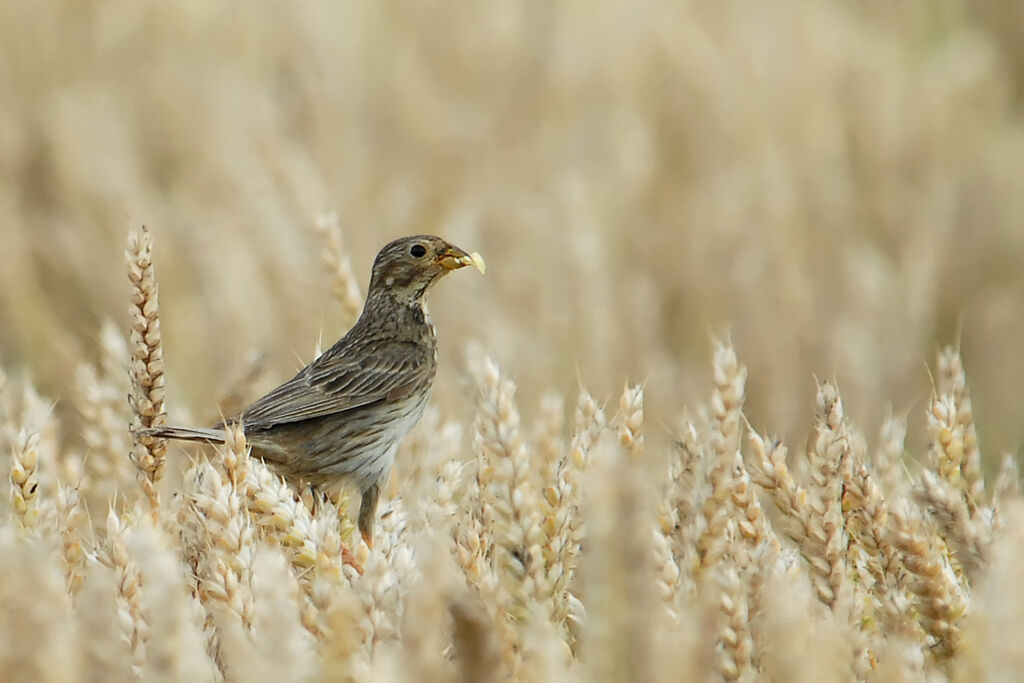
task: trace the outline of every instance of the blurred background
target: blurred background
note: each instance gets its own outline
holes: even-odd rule
[[[871,435],[891,410],[921,428],[935,352],[944,344],[961,343],[986,458],[1020,446],[1024,280],[1024,4],[1011,0],[873,2],[694,0],[575,0],[478,3],[382,0],[112,2],[0,0],[0,368],[28,374],[51,399],[64,400],[77,365],[97,361],[100,325],[111,319],[126,334],[128,289],[123,256],[128,228],[145,223],[154,233],[170,411],[206,420],[216,413],[213,400],[256,352],[266,354],[259,390],[284,380],[345,331],[314,223],[319,213],[336,210],[352,266],[364,291],[372,258],[383,243],[400,235],[430,231],[487,256],[489,273],[458,272],[435,288],[430,301],[442,348],[435,403],[453,420],[469,418],[473,397],[465,369],[465,346],[477,340],[519,384],[522,410],[528,419],[547,390],[573,399],[580,383],[611,405],[625,380],[646,382],[649,439],[665,440],[681,414],[710,394],[710,338],[730,338],[750,370],[748,414],[756,426],[802,445],[812,413],[815,377],[838,379],[851,418]]]

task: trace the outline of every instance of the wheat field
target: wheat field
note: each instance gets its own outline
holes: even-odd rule
[[[176,3],[0,0],[0,470],[10,487],[0,499],[0,681],[1016,681],[1024,667],[1024,595],[1016,587],[1024,565],[1024,502],[1019,489],[1024,337],[1024,14],[1017,3],[682,0],[490,3],[181,0]],[[347,497],[317,504],[250,455],[241,429],[219,450],[133,439],[132,428],[154,424],[208,425],[283,381],[342,334],[359,313],[373,255],[389,239],[427,231],[487,257],[487,276],[456,272],[430,294],[441,359],[429,410],[401,447],[370,551],[354,531]]]

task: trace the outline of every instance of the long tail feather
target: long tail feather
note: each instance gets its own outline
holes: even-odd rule
[[[154,427],[138,430],[138,435],[162,438],[217,443],[225,443],[226,433],[221,429],[199,428],[175,427]]]

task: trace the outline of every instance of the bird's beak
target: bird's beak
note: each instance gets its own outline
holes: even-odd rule
[[[470,254],[459,248],[451,244],[449,248],[440,254],[437,260],[438,264],[449,271],[468,266],[474,266],[481,274],[485,273],[486,266],[482,256],[476,252]]]

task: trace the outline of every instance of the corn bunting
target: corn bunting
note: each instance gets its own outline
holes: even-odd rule
[[[473,264],[483,273],[483,260],[435,236],[421,235],[398,239],[384,246],[376,257],[363,311],[354,326],[335,344],[289,380],[242,410],[239,415],[210,428],[157,427],[139,431],[144,436],[224,443],[226,424],[242,423],[253,454],[271,465],[287,478],[300,479],[318,488],[331,488],[348,482],[357,487],[362,497],[357,524],[365,541],[372,548],[375,513],[380,491],[392,467],[398,443],[418,421],[426,405],[437,366],[436,335],[425,306],[426,293],[435,282],[450,271]]]

